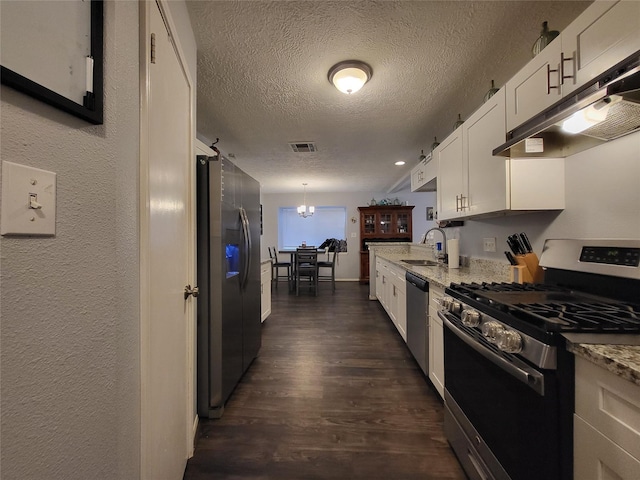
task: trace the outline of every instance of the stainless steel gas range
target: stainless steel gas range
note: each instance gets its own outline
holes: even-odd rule
[[[640,337],[640,240],[546,240],[540,263],[545,269],[545,283],[532,284],[493,283],[487,284],[453,284],[445,290],[446,296],[439,314],[445,325],[445,434],[471,480],[556,480],[573,478],[573,448],[574,368],[573,357],[566,349],[567,338],[574,342],[638,344]]]

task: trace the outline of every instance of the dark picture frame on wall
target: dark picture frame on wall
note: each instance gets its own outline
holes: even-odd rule
[[[30,2],[7,2],[3,4],[2,21],[2,62],[0,75],[1,83],[93,124],[103,124],[103,0],[54,2],[38,0]]]

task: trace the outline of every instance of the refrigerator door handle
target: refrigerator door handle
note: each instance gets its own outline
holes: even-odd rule
[[[248,217],[244,208],[240,207],[240,213],[245,246],[243,254],[244,256],[244,266],[243,277],[241,281],[241,287],[245,288],[249,276],[251,259],[251,252],[252,246],[250,234],[249,229],[249,224]]]

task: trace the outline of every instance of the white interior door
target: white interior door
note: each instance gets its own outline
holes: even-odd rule
[[[141,205],[142,245],[142,303],[141,362],[142,380],[141,431],[142,451],[141,474],[143,479],[162,480],[178,480],[182,478],[187,459],[191,452],[189,441],[191,427],[189,419],[191,391],[193,386],[191,381],[194,307],[193,297],[184,298],[185,286],[194,282],[192,237],[193,233],[192,188],[192,160],[191,82],[180,56],[179,49],[172,40],[166,17],[155,2],[143,2],[145,24],[143,37],[148,44],[143,49],[149,51],[143,66],[143,94],[141,148],[141,191],[147,205]]]

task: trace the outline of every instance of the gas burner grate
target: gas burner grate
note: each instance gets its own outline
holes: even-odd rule
[[[544,304],[516,304],[512,306],[526,313],[544,318],[550,325],[554,325],[561,331],[569,330],[576,331],[605,331],[609,332],[626,331],[635,331],[640,332],[640,306],[629,304],[606,303],[602,302],[586,303],[582,302],[576,303],[551,303]]]
[[[553,285],[542,284],[494,283],[461,283],[450,285],[451,294],[460,300],[471,303],[475,308],[486,313],[490,311],[504,319],[512,318],[527,325],[548,332],[573,332],[640,333],[640,305],[603,298],[574,291]]]

